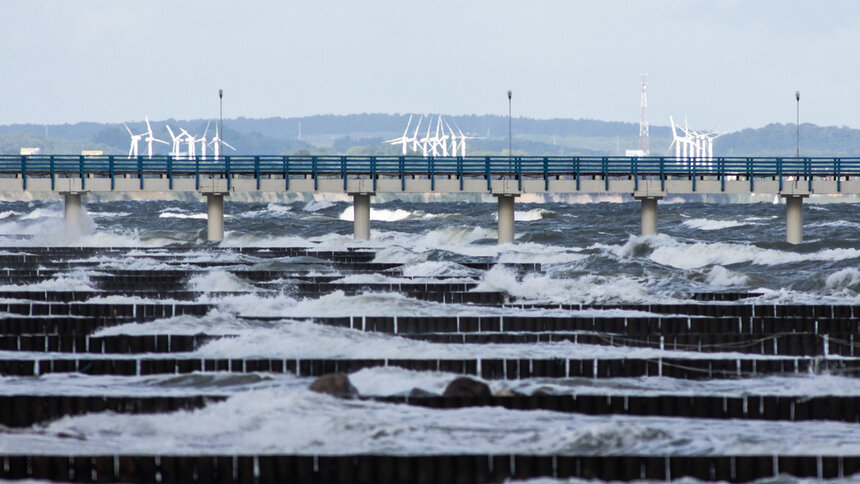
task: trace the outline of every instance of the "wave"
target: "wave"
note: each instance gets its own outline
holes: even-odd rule
[[[391,210],[387,209],[376,209],[371,206],[370,213],[370,220],[374,221],[391,222],[404,220],[413,216],[412,212],[406,210],[400,209]],[[354,212],[353,207],[349,207],[343,211],[339,217],[340,220],[349,221],[354,221]]]
[[[307,202],[303,208],[304,212],[315,212],[327,209],[336,205],[337,204],[333,202],[328,200],[312,200]]]
[[[18,212],[10,210],[8,211],[0,212],[0,220],[15,216],[21,214],[21,212]]]
[[[196,213],[192,214],[186,213],[182,213],[171,211],[163,211],[159,216],[159,218],[166,218],[189,219],[207,219],[208,215],[205,213]]]
[[[851,248],[824,249],[814,253],[802,253],[760,248],[756,246],[718,242],[714,243],[683,243],[663,233],[652,236],[631,236],[623,246],[608,246],[597,244],[593,247],[608,250],[620,258],[645,257],[663,265],[688,270],[714,265],[728,265],[742,263],[770,266],[810,261],[841,261],[860,257],[860,250]]]
[[[695,219],[686,220],[681,224],[687,227],[700,230],[718,230],[748,225],[746,222],[740,222],[733,220],[714,220],[697,218]]]
[[[46,218],[56,218],[63,217],[63,212],[59,210],[48,209],[44,208],[36,208],[19,218],[22,220],[32,220]]]

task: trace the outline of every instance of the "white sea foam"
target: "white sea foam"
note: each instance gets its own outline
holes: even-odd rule
[[[250,291],[255,289],[255,287],[234,274],[220,270],[215,270],[195,275],[188,282],[189,289],[196,291],[212,292],[219,291]]]
[[[681,224],[694,229],[705,230],[717,230],[742,226],[749,225],[744,222],[740,222],[733,220],[715,220],[699,218],[686,220]]]
[[[326,209],[337,205],[333,202],[328,200],[312,200],[307,202],[303,208],[304,211],[309,212],[315,212]]]
[[[34,220],[44,218],[58,218],[63,216],[63,213],[57,210],[46,208],[36,208],[19,218],[22,220]]]
[[[374,221],[391,222],[404,220],[412,216],[412,212],[406,210],[400,209],[391,210],[387,209],[378,209],[371,207],[370,212],[370,219]],[[340,220],[349,221],[354,221],[354,212],[353,207],[349,207],[342,212],[339,218]]]
[[[706,277],[708,284],[715,286],[727,287],[745,285],[748,281],[748,277],[742,274],[731,271],[722,266],[716,265],[710,269]]]
[[[828,276],[825,283],[828,290],[850,290],[856,292],[860,291],[860,271],[856,268],[853,267],[840,270]]]
[[[15,216],[20,214],[20,212],[13,211],[9,210],[9,211],[0,212],[0,219],[4,219]]]
[[[91,217],[96,218],[119,218],[126,217],[131,214],[127,212],[96,212],[90,211],[89,213]]]
[[[809,454],[809,442],[816,442],[816,453],[848,455],[860,453],[860,441],[855,424],[838,422],[801,422],[736,420],[730,425],[716,425],[709,419],[626,416],[595,416],[536,410],[510,410],[497,407],[435,409],[375,402],[339,399],[288,386],[249,391],[197,410],[153,415],[100,414],[67,417],[39,427],[0,434],[0,453],[53,453],[67,455],[109,453],[118,448],[129,454],[283,453],[288,454],[389,454],[398,455],[447,454],[496,454],[665,455],[720,455],[729,454],[774,455]]]
[[[529,274],[519,279],[516,273],[501,266],[496,266],[485,273],[476,291],[501,291],[518,298],[534,301],[558,303],[629,302],[661,301],[670,302],[669,298],[651,294],[645,282],[624,276],[611,276],[585,275],[574,278],[558,278],[543,274]]]
[[[167,218],[190,219],[207,219],[207,213],[195,213],[193,214],[168,211],[169,212],[162,212],[159,216],[159,218]]]
[[[736,244],[720,242],[714,243],[683,243],[663,233],[652,236],[631,236],[626,244],[619,246],[608,246],[597,244],[593,247],[607,249],[616,256],[624,258],[646,255],[649,259],[667,266],[683,269],[694,269],[714,265],[728,265],[746,262],[759,265],[776,265],[810,261],[835,261],[846,260],[860,257],[860,249],[848,248],[825,249],[811,253],[790,252],[773,249],[765,249],[750,245]]]

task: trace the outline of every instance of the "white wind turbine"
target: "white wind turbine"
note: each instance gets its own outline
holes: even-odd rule
[[[172,149],[170,155],[177,159],[181,159],[182,155],[181,150],[181,145],[183,141],[183,136],[176,136],[168,124],[166,127],[172,139]]]
[[[401,137],[389,140],[383,142],[394,145],[402,144],[402,154],[405,155],[407,154],[407,146],[410,140],[408,137],[408,133],[411,123],[413,115],[410,115],[407,125],[406,129]]]
[[[670,116],[670,120],[673,136],[672,144],[670,144],[669,151],[674,145],[675,149],[675,154],[676,162],[686,162],[689,156],[689,150],[692,140],[688,130],[675,125],[672,115]],[[684,132],[684,137],[678,136],[677,130]]]
[[[427,132],[425,136],[420,140],[422,149],[422,156],[428,157],[428,152],[430,148],[431,142],[430,133],[432,120],[431,123],[428,123]]]
[[[442,122],[443,124],[442,116],[440,115],[437,121],[437,125],[435,137],[438,143],[442,149],[442,156],[448,156],[448,143],[449,135],[446,134]],[[439,135],[441,129],[442,136]]]
[[[130,158],[134,158],[138,157],[139,151],[139,142],[147,133],[143,133],[138,135],[133,134],[129,127],[124,122],[123,124],[131,137],[131,142],[128,157]]]
[[[210,125],[211,121],[207,121],[207,124],[203,134],[197,141],[200,142],[201,158],[202,160],[206,160],[207,137],[208,129]]]
[[[452,139],[455,139],[455,144],[452,150],[452,156],[456,156],[458,151],[460,152],[460,156],[466,157],[466,139],[476,139],[476,137],[466,136],[455,122],[455,126],[460,136],[455,135],[449,124],[448,127],[452,134]],[[457,138],[459,138],[460,142],[456,142]]]
[[[194,159],[196,156],[196,145],[197,139],[192,135],[184,129],[180,129],[181,135],[187,145],[187,154],[189,159]]]
[[[153,154],[153,142],[156,142],[168,145],[166,141],[158,139],[154,137],[153,133],[148,117],[145,117],[147,128],[147,136],[145,140],[148,146],[148,157],[152,158]]]
[[[410,140],[412,143],[412,151],[417,153],[420,147],[419,140],[417,134],[420,128],[421,124],[423,120],[423,114],[419,119],[419,121],[416,126],[415,130]]]
[[[236,149],[232,146],[226,142],[221,139],[219,131],[216,125],[216,134],[210,142],[213,147],[214,155],[214,159],[216,160],[220,159],[221,153],[221,144],[235,151]]]

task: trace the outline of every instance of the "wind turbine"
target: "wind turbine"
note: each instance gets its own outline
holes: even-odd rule
[[[194,159],[196,156],[196,144],[197,140],[194,136],[189,133],[184,129],[180,129],[181,137],[183,137],[188,146],[187,153],[189,159]]]
[[[207,122],[203,135],[196,140],[201,143],[200,150],[201,148],[201,159],[206,160],[207,135],[211,120]]]
[[[470,136],[466,136],[455,122],[455,126],[459,134],[459,146],[455,146],[453,154],[456,156],[456,152],[459,147],[460,156],[466,157],[466,139],[476,139],[476,137]],[[449,124],[449,129],[452,133],[452,137],[455,139],[457,138],[452,130]]]
[[[133,134],[129,127],[124,122],[123,124],[131,137],[131,142],[128,157],[130,158],[134,158],[138,157],[139,149],[139,143],[142,138],[147,134],[145,133],[137,135]]]
[[[147,131],[147,136],[145,139],[148,145],[148,157],[152,158],[153,154],[153,142],[161,143],[166,145],[170,144],[165,141],[158,139],[154,137],[153,133],[148,117],[145,117],[148,133]]]
[[[176,159],[181,159],[182,154],[181,151],[181,144],[183,141],[183,136],[176,136],[168,124],[166,127],[172,139],[172,149],[170,154]]]
[[[222,144],[227,147],[235,151],[237,149],[221,139],[219,131],[216,125],[216,134],[210,142],[213,147],[214,153],[214,159],[217,160],[221,157],[221,153],[220,149]]]
[[[428,157],[428,150],[430,146],[431,142],[430,133],[432,120],[428,125],[426,134],[421,140],[422,152],[422,156]]]
[[[440,114],[437,121],[436,138],[441,146],[442,150],[442,156],[448,156],[448,142],[449,136],[445,132],[444,128],[442,124],[443,120]],[[441,128],[442,135],[440,138],[439,134]]]
[[[419,121],[416,126],[414,133],[410,139],[412,142],[412,151],[418,153],[420,147],[418,137],[417,139],[417,134],[420,128],[421,123],[423,120],[423,114],[419,119]]]
[[[409,141],[408,134],[409,129],[411,125],[412,117],[410,114],[409,120],[402,136],[398,138],[393,139],[384,141],[386,143],[393,145],[402,144],[402,154],[405,155],[407,154],[407,146]]]

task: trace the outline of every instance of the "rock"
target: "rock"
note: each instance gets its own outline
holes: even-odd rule
[[[491,396],[491,392],[489,386],[482,382],[466,377],[458,377],[447,386],[443,394],[444,397],[487,397]]]
[[[310,385],[309,389],[315,392],[322,393],[338,397],[345,398],[354,397],[358,395],[357,389],[351,384],[347,375],[343,374],[328,374],[319,377]]]
[[[438,396],[438,395],[417,387],[412,389],[408,395],[409,398],[416,398],[429,397]]]

